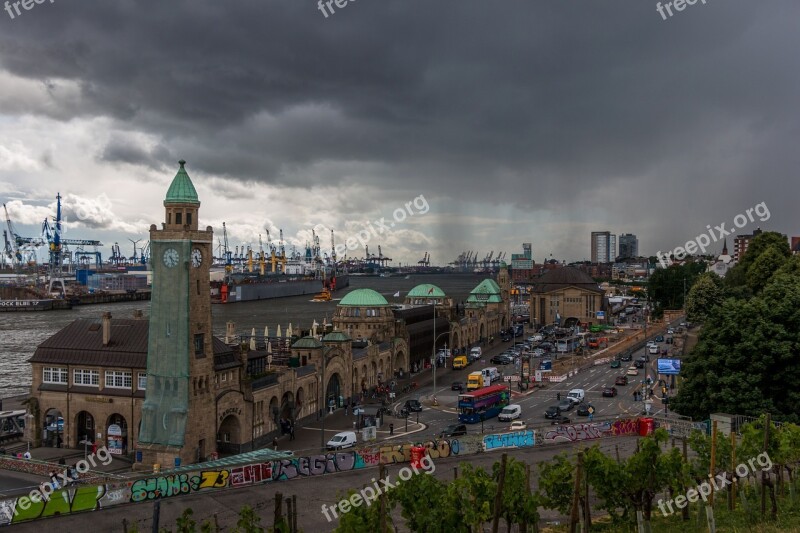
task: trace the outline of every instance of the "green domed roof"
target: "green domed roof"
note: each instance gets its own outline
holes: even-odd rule
[[[164,203],[166,204],[179,203],[200,204],[197,194],[192,182],[184,168],[185,160],[179,160],[180,167],[168,190]]]
[[[502,303],[501,290],[498,284],[492,279],[485,279],[476,287],[471,291],[467,301],[469,303],[476,303],[480,304],[491,303]]]
[[[445,293],[437,286],[432,284],[420,284],[413,288],[407,295],[407,297],[418,297],[416,298],[432,297],[439,298],[446,297]]]
[[[332,331],[323,337],[322,342],[347,342],[351,340],[349,336],[344,333],[340,331]]]
[[[300,339],[294,343],[291,347],[294,349],[309,349],[320,348],[323,346],[321,342],[315,338],[310,336],[307,336]]]
[[[500,261],[499,267],[502,268],[507,268],[507,263],[504,261]]]
[[[385,298],[377,292],[371,289],[365,288],[352,291],[345,295],[339,303],[340,306],[368,307],[383,306],[388,306],[389,304]]]

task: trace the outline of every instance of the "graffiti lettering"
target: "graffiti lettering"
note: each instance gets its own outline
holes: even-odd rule
[[[227,470],[221,470],[219,471],[205,471],[201,472],[201,479],[198,489],[211,488],[222,488],[227,486],[229,473]]]
[[[356,467],[358,452],[339,452],[322,455],[318,455],[293,459],[286,459],[274,462],[272,480],[278,480],[293,479],[297,477],[305,477],[352,470]]]
[[[534,446],[535,440],[534,431],[529,430],[512,433],[498,434],[487,435],[483,437],[483,442],[484,449],[488,451],[496,449],[526,447]]]
[[[603,436],[603,430],[608,427],[610,431],[610,426],[607,424],[581,424],[565,426],[559,426],[554,430],[548,431],[545,435],[543,440],[546,442],[561,442],[568,441],[573,442],[577,441],[597,439]]]
[[[271,481],[273,477],[272,472],[272,462],[264,463],[234,468],[231,470],[230,481],[231,486],[236,487],[258,483],[266,481]]]
[[[134,483],[131,489],[131,501],[138,502],[160,498],[171,497],[180,494],[188,494],[192,488],[188,474],[176,474],[138,480]]]
[[[458,440],[438,440],[425,442],[423,445],[427,450],[427,455],[434,459],[451,457],[453,455],[458,455],[461,448],[459,444]],[[386,464],[395,464],[411,461],[411,448],[415,445],[411,444],[405,444],[397,446],[382,446],[380,449],[380,462]]]
[[[26,510],[20,506],[17,510],[10,523],[16,523],[33,519],[68,514],[75,512],[95,510],[98,506],[98,501],[105,495],[105,486],[87,486],[65,489],[53,493],[48,500],[35,502],[29,500],[30,505]]]

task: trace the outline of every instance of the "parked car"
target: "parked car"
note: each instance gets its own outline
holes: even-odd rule
[[[327,450],[337,450],[352,447],[356,445],[356,433],[352,431],[346,431],[335,434],[326,444]]]
[[[614,387],[607,387],[603,389],[602,394],[603,397],[615,397],[617,394],[617,389]]]
[[[559,401],[558,406],[561,412],[565,412],[570,410],[574,407],[574,403],[568,399],[564,399],[564,400]]]
[[[527,425],[526,422],[520,420],[516,420],[511,423],[511,424],[509,428],[509,431],[519,431],[527,429]]]
[[[562,415],[558,415],[551,423],[553,425],[570,424],[571,422],[570,418],[566,416]]]
[[[462,436],[467,434],[467,430],[466,425],[462,424],[455,424],[447,426],[439,435],[439,438],[446,438],[458,436]]]
[[[460,381],[456,381],[451,384],[451,390],[454,391],[463,391],[464,387],[464,383]]]
[[[415,399],[410,399],[405,402],[404,407],[406,409],[410,412],[422,412],[422,407],[419,401]]]
[[[626,373],[627,375],[632,376],[637,376],[639,372],[638,368],[636,366],[632,366],[630,367],[629,367]]]
[[[505,365],[513,363],[513,359],[509,356],[501,354],[495,356],[490,359],[490,363],[494,364]]]
[[[545,417],[549,419],[554,419],[560,416],[561,416],[561,411],[558,405],[553,405],[549,407],[548,407],[546,411],[545,412]]]
[[[579,416],[589,416],[589,410],[590,404],[582,403],[577,407],[576,414]]]
[[[615,381],[615,385],[619,386],[623,386],[628,384],[628,380],[627,376],[618,376]]]
[[[617,360],[613,360],[610,365],[611,368],[620,368],[621,366],[621,361]]]

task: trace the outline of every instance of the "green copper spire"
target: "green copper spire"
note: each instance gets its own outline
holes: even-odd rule
[[[194,186],[184,167],[186,162],[183,160],[179,160],[180,167],[167,192],[164,204],[194,204],[199,205],[200,203]]]

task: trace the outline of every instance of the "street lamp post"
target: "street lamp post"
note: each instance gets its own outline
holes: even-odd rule
[[[433,369],[433,404],[438,406],[438,402],[436,399],[436,357],[436,343],[441,336],[449,335],[449,330],[448,332],[444,332],[434,338],[433,346],[432,351],[432,356],[431,360]],[[445,344],[445,351],[447,348],[447,344]],[[435,321],[434,326],[435,328]]]

